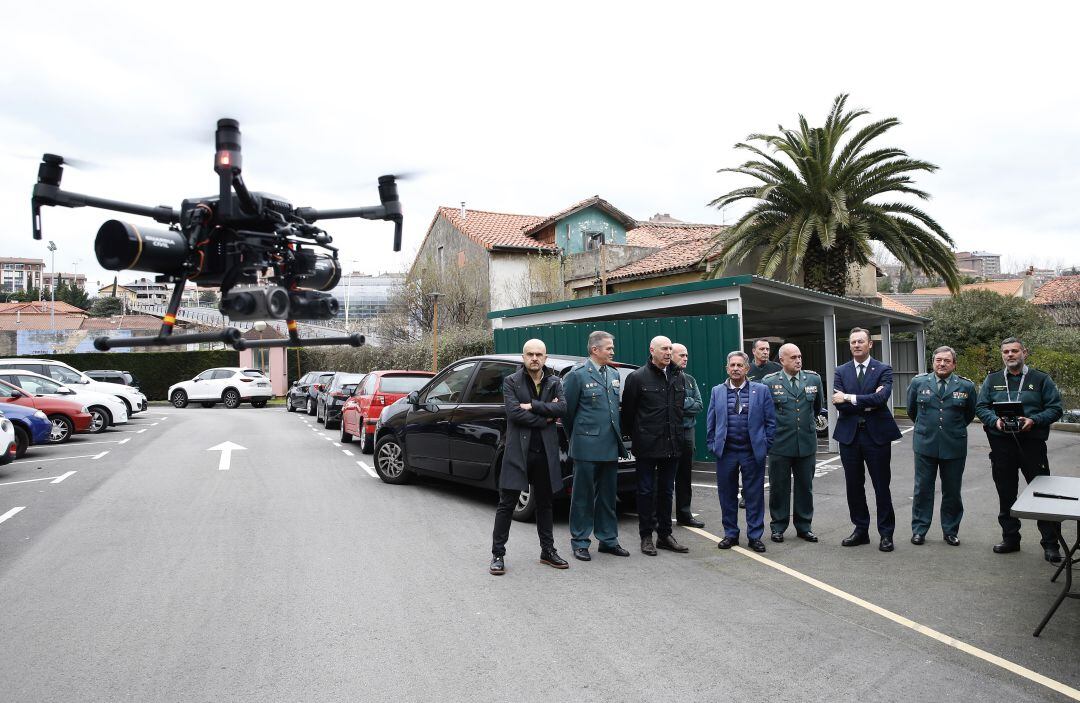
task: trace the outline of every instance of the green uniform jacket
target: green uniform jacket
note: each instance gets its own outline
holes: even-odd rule
[[[683,422],[682,426],[685,433],[692,441],[696,427],[696,417],[704,407],[699,389],[695,379],[687,373],[683,372],[686,390],[683,406]]]
[[[613,462],[628,454],[621,439],[620,416],[620,375],[616,368],[608,367],[605,379],[591,359],[587,359],[583,364],[572,369],[562,380],[566,403],[566,413],[563,422],[569,441],[569,454],[572,459],[597,462]]]
[[[1063,413],[1059,391],[1051,378],[1044,372],[1024,366],[1023,388],[1019,392],[1024,417],[1032,419],[1035,424],[1030,431],[1024,434],[1036,439],[1046,440],[1049,436],[1050,425],[1060,419]],[[1004,369],[990,373],[984,381],[978,395],[976,413],[989,435],[1004,436],[995,427],[998,418],[993,407],[993,402],[1008,402],[1010,390],[1013,402],[1017,398],[1016,379],[1012,386],[1007,388]]]
[[[790,457],[803,457],[815,455],[817,448],[817,431],[815,421],[825,403],[824,385],[819,375],[812,371],[800,371],[798,377],[799,393],[793,393],[788,375],[781,370],[765,376],[761,382],[769,388],[774,404],[776,419],[775,437],[769,451],[770,455]]]
[[[907,412],[914,425],[913,449],[915,453],[941,459],[964,459],[967,454],[967,426],[974,419],[976,411],[976,389],[973,381],[953,373],[947,378],[944,399],[939,394],[938,376],[933,373],[916,375],[909,384],[907,399]]]

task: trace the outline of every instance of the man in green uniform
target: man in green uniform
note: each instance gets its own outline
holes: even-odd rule
[[[914,490],[912,509],[912,544],[922,545],[932,521],[936,478],[940,471],[942,497],[940,511],[940,520],[945,542],[952,546],[959,546],[958,529],[963,513],[961,487],[967,452],[967,426],[975,417],[977,393],[973,381],[955,374],[956,353],[951,347],[941,346],[933,352],[934,373],[917,375],[910,383],[907,396],[907,412],[915,427],[913,445],[915,459]]]
[[[1020,551],[1020,521],[1009,513],[1018,493],[1018,470],[1023,473],[1025,480],[1029,482],[1036,476],[1049,474],[1046,441],[1049,436],[1050,425],[1062,416],[1061,398],[1055,384],[1046,373],[1026,366],[1027,350],[1019,339],[1011,337],[1001,343],[1001,354],[1006,368],[989,374],[983,383],[978,396],[976,414],[983,423],[989,441],[992,473],[999,497],[998,520],[1003,532],[1003,541],[992,548],[998,554]],[[1058,538],[1060,523],[1038,520],[1045,559],[1053,563],[1061,560]],[[995,411],[996,402],[1021,402],[1022,408],[1018,431],[1011,431]]]
[[[620,546],[618,539],[618,523],[615,509],[618,477],[618,458],[628,455],[621,438],[620,413],[620,376],[617,369],[610,365],[614,359],[614,342],[612,334],[602,331],[593,331],[588,338],[589,358],[580,366],[575,367],[562,379],[567,408],[563,421],[569,441],[569,455],[575,464],[569,523],[574,558],[590,562],[590,536],[594,535],[599,543],[598,551],[626,557],[630,553]]]
[[[794,523],[797,536],[809,542],[819,541],[811,528],[813,513],[812,483],[816,465],[817,435],[815,419],[826,403],[822,380],[816,372],[802,370],[802,352],[796,345],[788,343],[781,346],[778,353],[781,369],[764,377],[762,381],[770,390],[774,404],[776,419],[776,433],[768,454],[769,498],[771,540],[778,543],[784,541],[784,533],[792,516],[792,483],[794,483]]]

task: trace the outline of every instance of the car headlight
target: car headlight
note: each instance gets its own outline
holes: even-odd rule
[[[38,410],[34,412],[34,416],[40,419],[47,420],[48,418],[46,414],[42,411]]]

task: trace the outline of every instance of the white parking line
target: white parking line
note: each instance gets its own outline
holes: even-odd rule
[[[69,471],[51,481],[52,484],[57,484],[63,481],[67,478],[75,474],[77,471]]]
[[[15,507],[11,509],[2,515],[0,515],[0,523],[2,523],[9,519],[21,511],[25,509],[25,505],[20,507]]]
[[[86,442],[80,441],[72,444],[72,446],[80,447],[101,444],[122,444],[130,440],[130,438],[127,438],[123,440],[97,441]]]
[[[340,443],[334,442],[333,445],[335,447],[341,447]]]
[[[24,459],[10,462],[10,465],[25,463],[39,463],[57,461],[86,458],[95,458],[95,455],[74,455],[76,456],[58,457],[43,459]]]
[[[0,486],[14,485],[32,482],[49,481],[53,483],[58,483],[76,472],[74,471],[70,471],[58,477],[49,477],[30,479],[10,482],[0,483]]]
[[[362,461],[355,462],[362,468],[373,478],[378,478],[377,473],[370,467]]]
[[[155,422],[154,423],[150,423],[150,427],[156,426],[159,423]]]
[[[342,452],[348,456],[354,456],[353,452],[347,449],[343,449]]]
[[[110,450],[106,450],[92,457],[93,461],[101,458],[110,452],[108,451]]]

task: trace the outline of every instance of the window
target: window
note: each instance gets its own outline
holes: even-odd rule
[[[31,394],[53,394],[58,392],[60,384],[54,381],[27,375],[19,375],[3,378],[8,382],[18,386]]]
[[[0,384],[0,397],[7,398],[13,397],[15,395],[15,391],[9,386],[4,384]]]
[[[437,404],[452,404],[460,401],[467,382],[477,362],[468,362],[457,366],[444,375],[440,379],[428,392],[424,401]]]
[[[64,384],[81,383],[82,379],[82,375],[64,366],[56,365],[48,365],[49,373],[44,375],[48,375]]]
[[[512,364],[489,362],[484,362],[477,373],[465,402],[479,404],[501,404],[503,400],[502,387],[504,378],[516,371],[519,366]]]
[[[257,369],[244,369],[242,372],[243,376],[255,378],[263,377],[264,375],[262,371]]]
[[[195,380],[203,381],[213,379],[216,369],[210,369],[201,373],[197,376]]]
[[[406,394],[414,390],[418,390],[431,380],[431,376],[383,376],[380,385],[380,391],[384,393],[402,393]]]
[[[357,396],[367,395],[371,395],[374,393],[377,380],[377,376],[373,375],[368,375],[360,386],[356,394]]]
[[[230,379],[237,373],[233,370],[227,369],[218,369],[214,370],[213,374],[210,378],[214,380],[223,380]]]
[[[593,232],[587,231],[583,233],[583,247],[585,251],[597,251],[604,243],[604,232]]]

